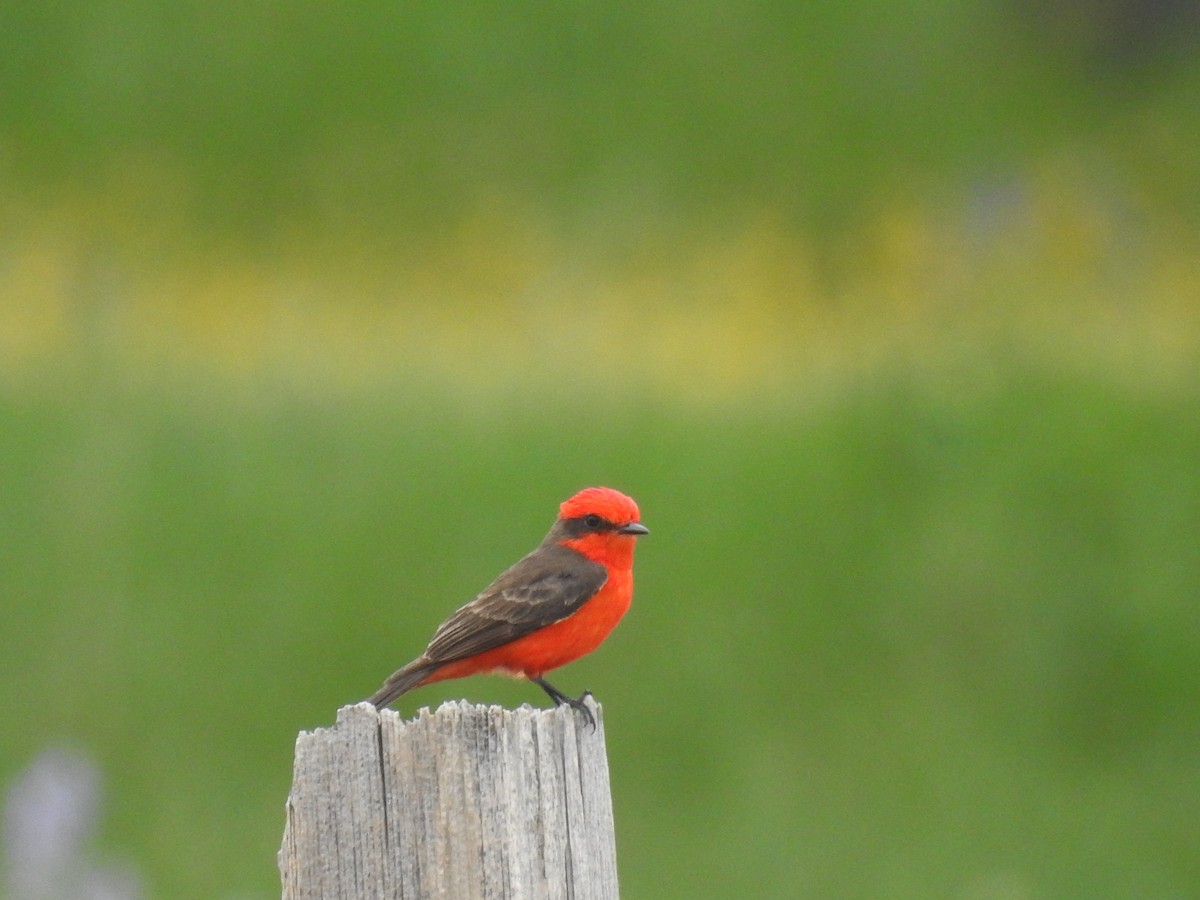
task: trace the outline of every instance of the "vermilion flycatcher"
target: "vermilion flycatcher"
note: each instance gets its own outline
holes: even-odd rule
[[[425,652],[389,677],[369,701],[380,709],[417,686],[479,673],[493,673],[526,678],[541,686],[557,705],[566,704],[580,711],[594,727],[593,717],[582,698],[570,698],[544,680],[544,674],[594,651],[618,623],[632,603],[632,565],[636,538],[649,532],[640,522],[639,508],[633,499],[608,487],[585,488],[561,504],[558,518],[540,546],[501,574],[490,586],[453,614],[436,631]]]

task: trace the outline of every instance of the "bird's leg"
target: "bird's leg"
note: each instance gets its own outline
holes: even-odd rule
[[[541,687],[551,698],[557,706],[565,704],[582,713],[594,733],[595,729],[595,722],[592,712],[583,700],[592,694],[587,690],[579,699],[569,697],[550,684],[544,678],[532,678],[533,682]]]

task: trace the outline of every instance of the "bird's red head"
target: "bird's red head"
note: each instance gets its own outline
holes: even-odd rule
[[[639,522],[640,514],[637,504],[632,498],[616,490],[605,487],[589,487],[578,492],[560,505],[560,519],[570,519],[593,515],[597,515],[617,526],[622,526]]]
[[[632,565],[635,539],[648,531],[640,522],[640,513],[637,505],[633,499],[613,489],[602,487],[593,487],[582,490],[560,505],[559,527],[571,523],[565,537],[559,536],[561,543],[574,549],[593,561],[604,564],[611,572],[624,571],[627,575]]]

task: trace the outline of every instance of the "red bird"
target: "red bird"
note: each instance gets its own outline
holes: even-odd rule
[[[632,565],[636,538],[649,532],[640,522],[639,508],[632,498],[607,487],[585,488],[561,504],[557,521],[539,546],[500,575],[490,586],[453,614],[436,631],[425,652],[389,677],[369,701],[380,709],[415,687],[479,673],[494,673],[532,680],[559,705],[566,704],[582,712],[594,728],[593,717],[582,698],[570,698],[544,680],[543,675],[595,650],[618,623],[632,603]]]

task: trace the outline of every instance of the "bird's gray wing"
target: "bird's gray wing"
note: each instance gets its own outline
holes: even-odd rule
[[[457,611],[439,627],[423,655],[430,662],[445,663],[482,653],[515,640],[568,617],[599,591],[608,578],[606,569],[571,548],[556,544],[544,544],[504,572],[486,589]]]

